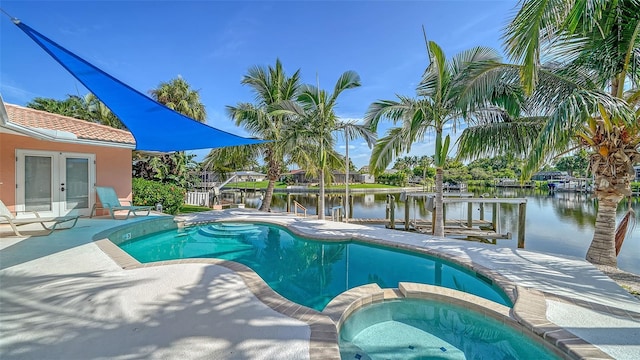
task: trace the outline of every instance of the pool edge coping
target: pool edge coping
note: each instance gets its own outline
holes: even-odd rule
[[[306,323],[310,328],[309,351],[310,359],[341,359],[338,344],[338,334],[342,321],[358,309],[376,302],[405,297],[429,298],[435,301],[439,298],[479,306],[477,302],[463,300],[467,295],[487,302],[497,307],[508,307],[473,295],[442,287],[415,283],[400,283],[398,288],[380,288],[373,283],[348,290],[335,297],[321,312],[293,302],[286,299],[269,287],[260,276],[247,266],[233,261],[210,258],[199,258],[141,263],[123,250],[107,236],[141,224],[123,224],[100,232],[93,236],[93,242],[122,269],[127,270],[150,267],[180,264],[205,264],[221,266],[239,275],[247,287],[257,299],[273,310],[281,314]],[[363,243],[386,246],[425,254],[450,261],[467,269],[488,277],[509,296],[513,304],[508,318],[513,321],[511,326],[515,329],[540,338],[553,351],[568,359],[614,359],[597,347],[547,319],[546,314],[547,304],[545,295],[553,300],[572,303],[572,301],[558,296],[519,286],[496,271],[475,263],[467,259],[455,259],[453,255],[433,249],[388,241],[350,235],[334,236],[328,239],[300,231],[288,223],[274,219],[225,218],[208,221],[210,223],[225,221],[262,223],[282,226],[292,233],[317,240],[332,241],[343,241],[356,240]],[[148,224],[154,222],[162,222],[173,223],[173,228],[180,228],[186,224],[170,216],[142,222]],[[488,307],[482,314],[494,314],[494,318],[501,312]],[[334,317],[339,310],[341,315],[337,322]],[[332,304],[341,297],[342,305]],[[449,291],[456,292],[454,296],[446,295]],[[437,288],[436,292],[425,287]],[[495,318],[504,323],[504,319]],[[352,301],[346,301],[350,297]]]

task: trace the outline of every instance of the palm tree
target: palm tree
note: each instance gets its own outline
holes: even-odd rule
[[[287,129],[288,148],[293,149],[292,161],[300,165],[312,174],[317,174],[319,179],[319,194],[318,215],[319,219],[325,219],[324,199],[325,195],[325,182],[331,175],[331,170],[344,166],[343,158],[334,150],[335,140],[332,133],[340,129],[341,125],[335,112],[338,96],[345,90],[360,86],[360,77],[355,71],[347,71],[340,76],[335,85],[332,93],[328,93],[324,90],[320,90],[317,86],[309,85],[302,86],[297,102],[287,101],[280,104],[278,113],[295,115],[295,120]]]
[[[450,138],[448,134],[443,140],[443,133],[446,125],[451,124],[454,131],[464,115],[463,109],[459,104],[456,90],[454,86],[456,78],[464,73],[465,67],[472,62],[494,61],[499,59],[497,52],[488,48],[478,47],[462,52],[447,62],[444,52],[435,42],[429,41],[427,45],[429,64],[417,89],[418,99],[398,95],[398,101],[390,100],[380,100],[371,104],[365,116],[365,121],[373,130],[377,129],[380,120],[386,118],[396,123],[401,122],[401,126],[391,128],[383,138],[379,139],[373,150],[370,162],[370,169],[376,174],[383,172],[393,158],[405,152],[409,152],[414,142],[423,140],[429,131],[435,132],[435,149],[434,164],[436,168],[435,185],[436,189],[435,202],[436,220],[433,226],[433,235],[444,236],[443,212],[443,169],[449,148]]]
[[[251,135],[267,140],[272,140],[257,147],[259,153],[263,155],[264,160],[268,167],[267,175],[268,183],[264,198],[259,210],[266,211],[270,209],[275,183],[280,178],[285,158],[292,150],[284,145],[283,128],[289,120],[290,115],[273,112],[275,106],[281,102],[294,99],[298,96],[300,85],[300,70],[298,70],[290,77],[286,75],[282,63],[277,58],[275,66],[266,68],[257,66],[251,68],[242,80],[242,84],[250,86],[255,96],[256,104],[246,103],[240,103],[235,106],[227,106],[227,110],[238,126],[242,125]]]
[[[518,78],[529,97],[526,113],[538,116],[530,119],[503,117],[508,121],[484,122],[478,131],[470,131],[466,140],[461,138],[460,152],[480,156],[501,150],[510,150],[527,156],[522,176],[525,180],[547,161],[556,155],[583,148],[590,149],[590,168],[595,177],[595,194],[599,202],[593,238],[586,259],[595,264],[616,266],[616,240],[620,244],[632,213],[628,212],[616,232],[616,209],[619,202],[631,193],[630,184],[634,177],[633,164],[639,161],[640,121],[638,110],[640,95],[638,84],[640,77],[640,3],[636,0],[602,1],[556,1],[528,0],[506,29],[505,38],[508,52],[512,59],[522,65],[494,64],[479,64],[469,76],[467,92],[477,94],[490,94],[497,84],[514,84],[512,79]],[[479,139],[494,146],[490,151]],[[541,64],[540,59],[545,50],[546,63]],[[504,128],[511,136],[501,133],[497,128]]]
[[[176,111],[197,121],[202,122],[206,122],[206,110],[200,99],[199,91],[191,89],[190,85],[180,76],[168,82],[161,82],[156,89],[151,90],[150,93],[155,100],[171,109]]]
[[[115,116],[107,106],[103,103],[93,94],[89,92],[83,99],[84,104],[88,114],[87,115],[92,121],[108,126],[119,129],[126,129],[126,126]]]
[[[92,93],[89,93],[83,97],[74,95],[68,95],[67,99],[63,100],[57,100],[49,98],[36,97],[25,106],[35,109],[93,122],[105,125],[119,129],[126,129],[123,123]]]

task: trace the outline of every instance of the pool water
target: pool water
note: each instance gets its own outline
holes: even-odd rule
[[[172,230],[149,235],[118,245],[125,251],[142,263],[187,258],[215,258],[239,262],[251,268],[274,290],[289,300],[321,311],[337,295],[349,289],[369,283],[376,283],[383,288],[396,288],[399,282],[414,282],[442,286],[470,293],[512,307],[508,297],[488,279],[448,262],[420,254],[352,242],[325,242],[306,239],[292,234],[284,228],[272,225],[243,223],[215,223],[181,230]]]
[[[494,319],[464,308],[429,300],[403,299],[383,302],[365,307],[353,313],[343,324],[340,330],[339,342],[342,359],[472,359],[477,360],[492,359],[561,359],[541,345]]]

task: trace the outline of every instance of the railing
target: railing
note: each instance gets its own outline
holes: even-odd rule
[[[186,192],[185,204],[190,205],[205,206],[209,206],[210,200],[210,193],[208,192]]]
[[[308,216],[307,215],[307,211],[306,207],[305,207],[295,200],[293,200],[294,215],[297,216],[298,216],[298,209],[300,209],[303,214],[304,217]]]
[[[330,208],[330,209],[332,221],[342,222],[343,220],[343,210],[344,210],[343,206],[337,206]]]

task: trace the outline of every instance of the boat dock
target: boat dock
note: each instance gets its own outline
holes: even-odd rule
[[[471,193],[453,193],[446,196],[443,200],[444,211],[443,216],[445,227],[444,231],[446,237],[457,237],[485,242],[495,243],[497,239],[511,239],[513,235],[509,232],[501,232],[499,221],[499,204],[518,204],[518,226],[517,239],[519,248],[524,248],[526,208],[527,198],[473,198]],[[387,209],[385,219],[349,219],[348,222],[363,224],[379,224],[392,229],[402,229],[406,231],[415,231],[432,234],[436,215],[434,203],[435,193],[403,193],[401,197],[405,204],[404,219],[396,219],[396,207],[395,196],[387,195]],[[426,198],[426,207],[432,214],[432,220],[410,220],[410,214],[411,200],[416,198]],[[463,219],[446,219],[446,204],[467,203],[467,217]],[[485,219],[485,209],[487,205],[492,207],[491,220]],[[474,204],[479,205],[479,218],[473,218]]]

